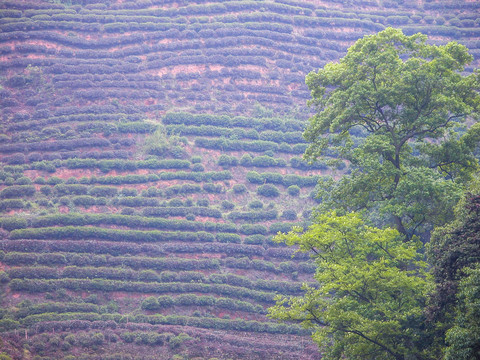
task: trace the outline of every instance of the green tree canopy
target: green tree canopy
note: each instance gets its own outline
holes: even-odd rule
[[[357,213],[349,213],[341,217],[332,212],[319,215],[314,224],[305,231],[297,227],[287,234],[277,235],[276,240],[291,245],[298,245],[301,251],[311,253],[317,267],[314,277],[318,283],[317,287],[304,285],[305,295],[300,297],[278,296],[276,306],[269,309],[271,317],[285,321],[301,322],[305,327],[312,329],[312,339],[324,350],[324,359],[438,359],[430,329],[424,323],[423,311],[427,293],[432,283],[426,271],[426,265],[418,251],[421,244],[412,241],[404,242],[403,237],[395,229],[387,228],[383,230],[366,225]]]
[[[468,360],[480,358],[480,267],[478,265],[473,268],[464,269],[466,275],[459,284],[458,303],[456,310],[456,316],[454,320],[453,327],[447,331],[446,338],[447,346],[445,356],[445,360]]]
[[[305,157],[311,161],[328,154],[350,163],[351,173],[337,182],[324,182],[320,193],[323,209],[368,210],[379,225],[392,224],[409,239],[415,234],[428,233],[434,225],[443,224],[451,218],[451,210],[462,195],[462,182],[468,180],[479,164],[473,154],[478,143],[480,128],[477,124],[461,136],[461,125],[471,116],[477,113],[480,103],[478,74],[463,75],[464,68],[473,59],[466,47],[455,42],[440,46],[426,44],[426,35],[418,34],[406,37],[400,30],[388,28],[378,34],[366,36],[355,43],[338,63],[330,63],[316,73],[310,73],[305,80],[314,98],[309,102],[316,106],[318,111],[311,119],[304,136],[310,142]],[[356,146],[349,131],[363,132],[367,137]]]
[[[466,277],[465,270],[480,263],[480,195],[475,195],[467,194],[458,205],[455,212],[455,221],[446,226],[435,229],[430,243],[428,244],[427,251],[429,261],[432,265],[431,272],[434,277],[436,285],[436,290],[431,299],[431,303],[428,309],[430,319],[449,323],[448,317],[452,315],[454,308],[457,303],[457,293],[460,280]]]

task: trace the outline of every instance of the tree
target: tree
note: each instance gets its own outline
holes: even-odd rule
[[[323,201],[322,209],[368,210],[378,225],[392,224],[410,240],[414,234],[428,234],[432,227],[446,223],[451,217],[451,210],[461,197],[463,184],[477,168],[478,162],[473,154],[479,138],[480,126],[474,126],[464,135],[460,136],[461,126],[468,117],[477,113],[480,103],[478,74],[462,75],[465,67],[473,59],[466,47],[455,42],[440,46],[426,44],[427,36],[420,34],[406,36],[399,30],[389,28],[377,34],[366,36],[355,43],[338,63],[330,63],[320,70],[307,75],[306,82],[314,97],[310,102],[317,110],[304,134],[305,139],[310,142],[304,157],[311,161],[326,155],[349,161],[351,173],[337,182],[323,182],[320,195]],[[355,146],[350,132],[366,134],[366,138]]]
[[[283,321],[298,322],[312,330],[312,338],[324,351],[324,359],[437,359],[439,354],[431,337],[432,330],[424,323],[423,312],[427,292],[431,281],[426,272],[426,265],[418,251],[421,244],[413,241],[404,242],[403,237],[395,229],[387,228],[383,230],[366,225],[358,214],[352,212],[340,217],[333,212],[319,215],[314,223],[304,232],[298,227],[286,234],[277,235],[276,241],[299,246],[299,251],[310,252],[317,266],[315,276],[316,286],[304,285],[305,295],[300,297],[280,296],[276,298],[276,305],[269,309],[269,316]]]
[[[430,297],[426,313],[428,321],[435,322],[438,330],[439,337],[445,337],[447,347],[445,355],[445,359],[473,359],[480,358],[480,304],[478,300],[480,295],[480,194],[478,196],[479,182],[470,187],[477,195],[467,194],[458,205],[455,210],[455,221],[443,227],[435,229],[427,249],[427,255],[432,266],[431,271],[436,285],[435,290]]]
[[[480,264],[480,195],[473,195],[469,194],[464,197],[455,210],[455,221],[441,228],[435,229],[427,249],[428,260],[432,265],[431,271],[436,284],[436,289],[432,296],[430,305],[428,309],[430,319],[449,323],[448,317],[452,315],[457,301],[458,286],[461,280],[467,276],[464,270]]]
[[[464,269],[466,276],[460,283],[458,297],[458,304],[456,308],[456,316],[452,328],[447,331],[446,336],[446,340],[447,346],[445,356],[445,360],[468,360],[480,358],[480,268],[478,265],[474,268]]]

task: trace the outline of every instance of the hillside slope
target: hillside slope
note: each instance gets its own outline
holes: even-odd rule
[[[296,224],[306,225],[314,204],[314,187],[321,176],[339,177],[342,173],[323,164],[307,165],[301,158],[306,145],[301,135],[309,112],[304,103],[310,97],[303,80],[307,73],[341,57],[356,39],[389,26],[401,27],[408,34],[423,31],[439,44],[454,39],[468,46],[476,58],[471,70],[478,65],[480,44],[479,3],[451,1],[355,1],[355,6],[343,1],[244,1],[180,2],[151,0],[135,1],[37,1],[0,1],[0,102],[1,106],[0,169],[0,349],[15,359],[159,359],[219,358],[224,359],[320,359],[304,328],[272,322],[265,314],[276,293],[301,294],[301,283],[311,281],[314,266],[305,255],[272,242],[273,235]]]

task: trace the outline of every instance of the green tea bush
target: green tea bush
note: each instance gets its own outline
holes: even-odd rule
[[[217,164],[222,167],[225,168],[227,168],[238,165],[239,162],[237,158],[233,156],[225,155],[227,154],[222,154],[218,159]]]
[[[197,205],[203,207],[208,207],[209,205],[209,200],[207,199],[200,199],[197,201]]]
[[[251,202],[248,205],[249,208],[254,209],[262,209],[264,205],[260,200],[255,200]]]
[[[201,163],[202,159],[201,156],[192,156],[190,161],[191,161],[192,164]]]
[[[292,185],[287,188],[287,193],[291,196],[299,196],[300,192],[300,187],[296,185]]]
[[[262,185],[257,188],[257,194],[262,196],[269,197],[278,197],[280,194],[280,190],[279,192],[278,188],[273,185],[269,184],[264,184],[266,185]]]
[[[223,187],[221,184],[205,183],[203,186],[203,190],[209,193],[222,193],[223,189]]]
[[[233,189],[234,193],[237,194],[245,193],[247,190],[246,186],[243,184],[235,184],[232,189]]]
[[[96,198],[86,195],[84,196],[77,196],[72,198],[72,201],[74,205],[79,206],[87,207],[91,206],[96,205],[97,201]]]
[[[263,234],[263,235],[267,234],[268,230],[267,229],[264,225],[256,224],[244,224],[240,226],[239,231],[241,233],[246,235],[259,234]]]
[[[252,235],[245,237],[244,242],[245,244],[258,245],[263,245],[265,238],[264,236],[259,234],[254,234],[256,235]]]
[[[21,199],[8,199],[6,200],[0,200],[0,211],[2,211],[14,209],[23,209],[28,207],[29,203]]]
[[[216,239],[218,242],[231,243],[241,243],[241,238],[240,236],[236,234],[223,233],[220,233],[216,234]]]
[[[235,204],[229,201],[225,200],[223,200],[221,204],[222,209],[226,210],[230,210],[234,209],[235,205]]]
[[[0,192],[0,198],[5,199],[28,197],[29,197],[34,195],[36,191],[35,186],[31,185],[16,185],[5,188],[1,191]]]
[[[7,218],[0,218],[0,226],[4,229],[8,231],[10,231],[16,229],[22,229],[27,227],[28,225],[27,221],[25,218],[15,217],[9,217]]]
[[[294,210],[288,209],[282,212],[281,218],[287,220],[296,220],[297,218],[297,214]]]
[[[192,166],[192,171],[197,172],[204,172],[205,170],[204,166],[202,165],[203,164],[197,163]]]

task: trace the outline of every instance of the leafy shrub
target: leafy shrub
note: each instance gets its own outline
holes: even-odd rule
[[[244,242],[246,244],[258,245],[262,245],[264,242],[265,238],[263,235],[257,234],[253,234],[255,235],[252,235],[245,237]]]
[[[165,188],[164,191],[166,196],[170,196],[176,194],[189,194],[201,192],[202,189],[200,185],[192,184],[185,184],[181,185],[175,185]]]
[[[10,165],[18,165],[25,164],[27,159],[26,158],[24,154],[19,153],[8,156],[7,156],[3,158],[3,162]]]
[[[6,282],[10,281],[10,277],[9,276],[5,271],[1,270],[0,271],[0,283],[8,283]]]
[[[204,166],[202,165],[203,164],[197,163],[192,166],[192,171],[197,172],[204,172],[205,170]]]
[[[182,200],[178,198],[173,198],[175,199],[171,199],[168,203],[168,206],[173,207],[182,207],[184,204]]]
[[[238,165],[238,160],[236,157],[227,155],[225,154],[221,154],[217,162],[218,165],[224,167],[222,168],[227,168]]]
[[[121,214],[124,215],[132,215],[136,212],[135,211],[134,209],[130,207],[126,207],[121,210]]]
[[[255,200],[251,202],[248,205],[249,208],[254,209],[262,209],[263,207],[263,203],[259,200]]]
[[[142,191],[142,193],[141,195],[145,197],[155,197],[163,195],[161,190],[156,188],[152,186],[147,189]]]
[[[103,197],[107,196],[109,197],[116,196],[118,191],[116,187],[102,186],[92,187],[88,192],[88,194],[92,196],[99,196]]]
[[[0,211],[3,211],[13,209],[22,209],[27,208],[28,205],[29,207],[29,203],[21,199],[10,199],[6,200],[1,200],[0,203]]]
[[[159,202],[158,200],[154,198],[140,197],[133,197],[127,196],[129,197],[125,197],[115,198],[112,203],[116,205],[119,205],[131,207],[153,206],[158,206]]]
[[[264,225],[254,224],[244,224],[240,226],[239,232],[246,235],[259,234],[267,234],[268,230],[267,229]]]
[[[264,156],[260,156],[253,158],[252,162],[252,166],[259,167],[268,167],[281,166],[285,166],[285,161],[282,159],[278,159],[278,160],[274,158],[269,156],[263,155]]]
[[[221,204],[221,207],[225,210],[232,210],[235,206],[235,204],[229,201],[225,200],[223,200]]]
[[[283,223],[279,222],[281,223],[275,223],[270,226],[269,231],[271,233],[275,234],[279,232],[286,233],[290,231],[292,227],[297,225],[299,224],[293,223]]]
[[[86,195],[88,192],[88,188],[86,185],[76,184],[58,184],[53,187],[54,192],[59,196],[70,195]]]
[[[11,330],[16,329],[20,327],[20,323],[17,321],[10,319],[0,319],[0,332],[10,331]]]
[[[245,166],[243,167],[248,167],[252,166],[253,162],[253,160],[252,156],[248,154],[244,154],[240,160],[240,165]]]
[[[158,307],[161,308],[172,306],[174,303],[174,299],[170,296],[161,296],[157,298]]]
[[[243,184],[235,184],[233,187],[233,189],[234,193],[239,194],[246,192],[247,190],[246,186]]]
[[[41,177],[36,177],[38,178],[35,178],[34,182],[35,184],[44,185],[46,184],[46,182],[45,178]]]
[[[179,347],[184,343],[190,340],[193,340],[193,338],[189,336],[190,335],[183,333],[181,333],[177,336],[171,337],[168,342],[168,344],[171,349],[175,349]]]
[[[257,194],[262,196],[269,197],[276,197],[280,195],[280,190],[279,192],[278,188],[273,185],[269,184],[264,184],[266,185],[262,185],[257,188]]]
[[[17,198],[33,196],[34,195],[36,191],[34,186],[32,185],[16,185],[5,188],[1,191],[0,192],[0,198],[6,199],[13,198]]]
[[[275,210],[270,210],[266,211],[262,211],[242,212],[237,212],[235,211],[230,213],[228,216],[229,219],[234,221],[239,220],[243,220],[253,222],[258,222],[272,220],[276,219],[278,216],[278,212]]]
[[[324,170],[328,169],[328,165],[327,165],[323,162],[318,160],[314,163],[310,164],[301,158],[299,157],[292,157],[290,160],[290,165],[294,168],[300,169],[303,170],[309,170],[313,169]]]
[[[220,193],[224,190],[223,189],[222,185],[218,184],[209,183],[205,183],[203,186],[203,190],[209,193]]]
[[[73,197],[72,201],[74,205],[79,206],[87,207],[91,206],[96,205],[96,200],[95,198],[91,196],[86,195],[84,196],[79,196]]]
[[[31,179],[27,177],[24,176],[19,178],[15,181],[16,186],[17,185],[31,185],[32,183]]]
[[[292,185],[287,188],[287,193],[291,196],[299,196],[300,192],[300,187],[296,185]]]
[[[134,188],[125,188],[125,187],[121,189],[120,194],[124,196],[137,196],[138,193],[136,189]]]
[[[25,218],[13,217],[9,217],[7,218],[0,218],[0,224],[2,228],[8,231],[10,231],[16,229],[20,229],[25,228],[28,226],[27,222]]]
[[[281,216],[282,219],[291,220],[296,220],[297,218],[297,214],[294,210],[288,209],[284,211]]]
[[[143,300],[141,304],[141,308],[144,310],[156,310],[160,308],[160,306],[157,298],[152,296],[150,296]]]
[[[207,199],[199,199],[197,202],[197,204],[198,206],[207,207],[209,206],[209,200]]]
[[[216,236],[216,238],[218,242],[235,243],[239,243],[241,242],[241,238],[240,236],[236,234],[222,233],[218,233]]]
[[[191,163],[194,164],[201,163],[202,159],[201,156],[192,156],[191,159]]]
[[[55,185],[60,184],[64,182],[61,178],[54,176],[52,176],[47,179],[47,184],[51,185]]]

